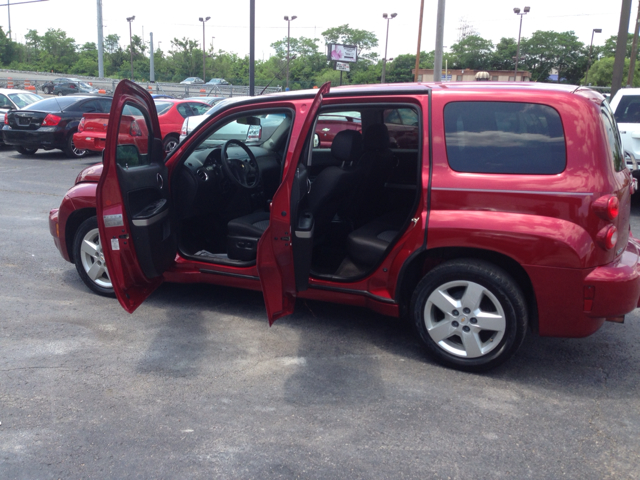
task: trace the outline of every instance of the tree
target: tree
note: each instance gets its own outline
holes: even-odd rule
[[[521,40],[522,67],[532,71],[532,81],[547,82],[552,69],[557,69],[559,81],[564,78],[570,83],[578,83],[586,71],[588,51],[585,50],[584,44],[580,42],[573,31],[564,32],[544,31],[536,31],[530,38]]]
[[[490,61],[492,70],[513,70],[515,67],[515,58],[517,54],[517,41],[513,38],[503,38],[495,45],[495,49]]]
[[[453,65],[449,67],[464,69],[483,70],[487,70],[491,68],[491,62],[493,51],[493,46],[492,42],[477,35],[469,35],[451,47],[451,51],[453,58]]]
[[[611,87],[613,72],[614,57],[606,57],[594,62],[589,71],[589,83],[596,86]],[[632,87],[640,87],[640,64],[636,61],[635,69],[635,73]],[[623,78],[626,79],[628,75],[630,59],[626,58],[625,61],[623,73]],[[585,83],[584,77],[580,83]]]
[[[38,65],[42,70],[47,71],[51,70],[59,72],[70,71],[72,66],[78,59],[77,47],[73,38],[69,38],[63,30],[50,28],[43,36],[40,44],[42,49],[40,53]]]
[[[402,54],[394,58],[393,61],[387,63],[385,76],[385,80],[390,83],[407,82],[413,82],[414,78],[412,71],[415,67],[416,58],[415,54]],[[420,57],[420,63],[419,68],[424,69],[432,69],[434,65],[435,51],[427,53],[425,52],[421,52]]]
[[[606,57],[615,57],[615,54],[617,46],[617,35],[609,37],[605,42],[604,47],[594,47],[593,58],[598,58],[599,56]],[[627,37],[627,43],[625,57],[630,59],[631,54],[633,38],[633,34],[629,33]],[[640,49],[638,49],[637,56],[637,60],[640,59]]]

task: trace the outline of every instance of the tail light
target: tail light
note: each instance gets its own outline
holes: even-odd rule
[[[608,250],[614,248],[617,243],[618,238],[617,229],[615,226],[611,225],[603,228],[598,232],[597,236],[597,240],[600,245],[604,248]]]
[[[5,125],[9,125],[9,121],[8,114],[4,114],[4,123]]]
[[[42,123],[43,126],[55,126],[59,124],[61,120],[61,117],[52,114],[48,114],[45,118]]]
[[[134,119],[131,123],[130,128],[130,132],[129,132],[131,136],[142,136],[142,132],[139,125],[138,124]]]
[[[186,119],[183,123],[180,134],[186,136],[188,132],[187,121]]]
[[[586,312],[590,312],[592,309],[595,296],[595,286],[591,286],[585,285],[583,289],[583,310]]]
[[[592,204],[592,208],[599,217],[605,220],[612,221],[618,216],[619,212],[619,201],[616,195],[606,195],[599,198]]]
[[[85,127],[85,119],[83,116],[78,126],[78,133],[80,133],[84,131]]]

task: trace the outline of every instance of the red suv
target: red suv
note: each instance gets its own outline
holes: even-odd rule
[[[389,316],[409,315],[427,349],[438,361],[458,369],[477,371],[497,366],[515,353],[529,330],[545,336],[582,337],[593,333],[607,320],[619,322],[637,306],[640,297],[639,248],[629,231],[630,197],[636,187],[624,164],[619,134],[609,106],[599,94],[585,88],[511,83],[408,84],[330,88],[241,99],[222,105],[165,159],[155,105],[146,90],[123,80],[115,92],[108,130],[103,164],[83,171],[58,208],[50,212],[51,235],[64,258],[75,263],[84,282],[97,293],[115,294],[126,311],[133,312],[163,281],[212,283],[263,291],[269,323],[293,311],[296,297],[363,306]],[[315,126],[321,116],[341,116],[359,114],[362,132],[348,128],[336,133],[329,148],[314,141]],[[267,138],[258,135],[244,141],[224,138],[229,123],[259,126],[261,117],[277,113],[283,120]],[[125,107],[145,119],[146,149],[116,133]]]

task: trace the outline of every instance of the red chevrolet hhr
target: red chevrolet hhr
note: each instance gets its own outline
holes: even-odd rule
[[[445,365],[475,372],[495,367],[515,354],[528,330],[546,336],[583,337],[595,332],[606,320],[619,322],[638,305],[640,296],[639,247],[629,230],[630,198],[636,186],[625,166],[620,138],[611,110],[602,96],[586,88],[520,83],[397,84],[331,88],[226,100],[165,159],[155,105],[148,93],[127,80],[120,82],[113,99],[103,163],[82,171],[59,207],[50,212],[50,230],[63,257],[74,264],[86,285],[99,294],[114,294],[128,312],[133,312],[163,281],[212,283],[263,291],[269,323],[293,311],[296,297],[359,305],[390,316],[409,315],[429,353]],[[336,131],[330,146],[314,141],[315,125],[320,116],[360,116],[361,128]],[[126,136],[116,135],[124,108],[147,125],[144,150]],[[267,115],[281,118],[279,125],[264,136],[260,122]],[[236,126],[252,130],[244,141],[226,137]]]

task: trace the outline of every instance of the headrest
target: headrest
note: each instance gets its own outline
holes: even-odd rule
[[[331,145],[331,155],[345,163],[351,163],[355,162],[360,158],[363,149],[362,142],[362,135],[360,132],[353,130],[344,130],[337,133]]]
[[[390,142],[389,134],[387,126],[384,124],[371,124],[366,130],[363,137],[364,151],[370,151],[385,150],[389,148]]]

